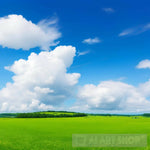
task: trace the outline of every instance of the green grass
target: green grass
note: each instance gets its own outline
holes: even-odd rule
[[[29,118],[30,119],[14,118],[0,118],[0,150],[99,150],[97,149],[104,150],[146,150],[150,149],[150,118],[143,117],[139,117],[135,120],[134,117],[122,117],[114,116],[110,117],[102,116],[87,116],[89,117],[66,118],[37,118],[33,119]],[[72,148],[72,134],[80,134],[85,134],[148,134],[148,148]]]

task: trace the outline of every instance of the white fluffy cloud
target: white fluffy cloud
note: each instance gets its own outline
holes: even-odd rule
[[[99,111],[99,112],[103,110],[116,111],[116,110],[121,111],[134,112],[139,111],[143,111],[147,109],[149,109],[150,111],[150,102],[146,100],[146,98],[142,95],[138,89],[131,85],[118,81],[103,81],[98,85],[88,84],[80,88],[78,95],[79,100],[77,101],[76,106],[75,106],[71,109],[79,109],[84,108],[87,110],[95,110]]]
[[[150,98],[150,79],[144,83],[140,84],[139,87],[140,92],[146,97]]]
[[[13,79],[13,83],[7,83],[6,87],[0,91],[0,111],[10,111],[8,112],[17,111],[31,111],[47,109],[52,109],[53,107],[63,103],[66,100],[74,94],[73,90],[75,86],[78,82],[80,75],[79,73],[67,73],[67,68],[71,66],[74,57],[76,52],[75,48],[71,46],[58,46],[53,51],[49,52],[40,52],[39,54],[31,53],[27,60],[22,59],[15,61],[13,65],[5,68],[14,73]]]
[[[32,48],[39,47],[40,47],[41,50],[49,50],[49,47],[57,44],[57,42],[55,42],[61,35],[55,25],[56,24],[56,20],[43,20],[41,21],[37,24],[32,23],[32,22],[27,20],[21,15],[8,15],[8,16],[0,18],[0,44],[1,46],[10,48],[15,49],[19,49],[28,50]]]
[[[150,98],[150,79],[144,83],[142,83],[139,85],[139,89],[142,94],[146,97]],[[136,67],[138,69],[150,69],[150,60],[146,59],[141,61],[140,61]]]
[[[63,105],[66,100],[70,98],[74,97],[77,90],[76,86],[80,77],[80,73],[67,73],[67,69],[72,65],[76,50],[73,46],[58,46],[52,52],[46,51],[38,53],[40,54],[31,53],[27,60],[22,59],[15,61],[13,65],[4,68],[14,73],[13,79],[13,83],[7,83],[6,87],[0,90],[0,112],[12,112],[33,111],[53,109],[59,108],[64,109],[69,109],[68,107]],[[75,103],[71,106],[70,110],[94,112],[110,111],[113,112],[117,111],[124,112],[133,112],[150,111],[150,102],[146,99],[150,97],[149,90],[150,92],[150,81],[145,82],[138,87],[133,86],[119,81],[104,81],[97,85],[91,84],[87,84],[79,88],[77,95],[77,99]]]
[[[139,69],[144,69],[149,68],[150,70],[150,60],[146,59],[141,61],[140,61],[138,65],[135,67]]]
[[[93,38],[89,38],[82,41],[83,43],[92,44],[100,43],[102,41],[98,38],[97,37]]]

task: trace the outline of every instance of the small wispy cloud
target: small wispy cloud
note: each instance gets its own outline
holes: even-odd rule
[[[112,8],[102,8],[103,11],[107,13],[114,13],[116,11]]]
[[[119,37],[124,36],[133,35],[137,35],[147,31],[150,30],[150,23],[147,23],[149,24],[138,26],[133,28],[129,28],[122,31],[118,36],[121,36]]]
[[[126,79],[127,79],[127,77],[123,77],[125,76],[121,77],[116,80],[121,81],[122,81]]]
[[[78,56],[82,56],[87,54],[91,52],[89,50],[87,51],[78,52]]]
[[[102,41],[97,37],[93,38],[84,39],[82,42],[84,43],[91,44],[93,44],[100,43]]]
[[[138,69],[150,69],[150,60],[146,59],[139,62],[139,64],[135,67]]]

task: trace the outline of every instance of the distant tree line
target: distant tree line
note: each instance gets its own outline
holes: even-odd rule
[[[143,116],[146,117],[150,117],[150,113],[144,113]]]
[[[95,116],[121,116],[130,117],[139,116],[143,116],[143,114],[135,114],[137,115],[129,114],[90,114],[88,115]]]
[[[17,114],[18,113],[1,113],[0,116],[0,118],[15,118]]]
[[[53,118],[68,117],[77,117],[92,116],[109,116],[107,117],[115,116],[119,116],[134,117],[141,116],[146,117],[150,117],[150,113],[138,114],[108,114],[110,113],[106,114],[90,114],[74,112],[62,111],[52,111],[51,110],[47,111],[36,112],[28,113],[0,113],[0,118]]]
[[[95,116],[112,116],[112,114],[90,114],[88,115]]]
[[[68,117],[83,117],[88,115],[84,113],[66,113],[54,114],[56,113],[52,114],[54,113],[48,113],[50,114],[46,113],[34,112],[36,113],[19,113],[15,116],[18,118],[53,118]]]

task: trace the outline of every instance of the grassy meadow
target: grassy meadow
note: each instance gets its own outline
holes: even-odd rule
[[[98,150],[96,149],[105,150],[150,150],[150,118],[138,116],[135,120],[135,117],[117,116],[88,116],[86,117],[77,117],[71,118],[73,117],[65,118],[0,118],[0,150],[93,150]],[[148,148],[72,148],[72,134],[148,134]]]

